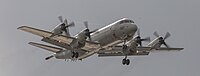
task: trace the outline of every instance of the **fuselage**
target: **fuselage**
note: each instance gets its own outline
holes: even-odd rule
[[[137,25],[131,20],[127,18],[123,18],[110,24],[102,28],[101,28],[95,32],[91,34],[92,41],[96,41],[100,43],[101,46],[105,46],[109,44],[113,44],[118,43],[116,42],[120,40],[121,41],[125,39],[129,39],[127,40],[131,39],[137,30]]]
[[[92,41],[100,43],[100,47],[101,46],[105,48],[109,46],[112,46],[119,43],[123,42],[123,40],[129,41],[128,40],[132,39],[133,36],[137,30],[137,25],[131,20],[127,18],[123,18],[110,24],[99,29],[93,33],[92,32],[91,37]],[[71,59],[72,57],[71,58],[72,53],[70,53],[74,50],[69,51],[71,50],[68,50],[61,52],[54,55],[57,59]],[[77,35],[73,36],[78,39],[76,40],[83,41],[85,40],[85,37],[84,30],[80,31]],[[73,48],[72,46],[76,46],[79,47],[79,46],[75,44],[73,45],[71,44],[70,46]],[[80,56],[85,53],[79,53]],[[65,56],[65,55],[69,55],[70,56]],[[80,46],[80,41],[79,44]]]

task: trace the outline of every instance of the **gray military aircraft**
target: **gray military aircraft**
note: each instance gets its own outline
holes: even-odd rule
[[[122,61],[123,66],[124,64],[129,65],[131,60],[127,59],[127,56],[137,56],[148,55],[150,52],[155,51],[179,51],[185,49],[183,48],[172,48],[167,44],[166,44],[165,40],[170,37],[170,33],[167,32],[165,36],[164,37],[160,36],[157,32],[154,32],[154,35],[157,37],[146,46],[142,46],[142,41],[150,41],[150,37],[142,38],[141,39],[140,32],[140,31],[137,26],[134,22],[133,20],[127,18],[123,18],[116,21],[108,25],[98,29],[91,31],[88,27],[88,21],[84,22],[85,26],[85,28],[74,36],[71,36],[69,32],[69,27],[71,27],[75,26],[74,22],[68,23],[66,19],[63,20],[62,16],[58,17],[61,23],[56,26],[51,32],[23,25],[17,28],[23,31],[31,33],[38,36],[42,37],[41,41],[43,41],[54,45],[56,46],[52,46],[38,43],[34,42],[29,42],[29,44],[49,51],[54,53],[53,54],[45,58],[47,60],[54,57],[58,59],[60,59],[81,60],[86,58],[95,54],[98,54],[98,57],[119,56],[125,56],[125,57]],[[167,46],[165,47],[161,47],[161,45]],[[137,35],[134,34],[137,32]]]

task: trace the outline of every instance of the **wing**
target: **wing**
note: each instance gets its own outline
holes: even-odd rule
[[[183,48],[169,48],[161,47],[155,50],[162,51],[179,51],[185,49]]]
[[[162,47],[157,49],[153,49],[150,47],[138,47],[136,48],[137,52],[131,52],[127,55],[130,56],[136,56],[147,55],[151,52],[158,51],[179,51],[184,49],[182,48],[166,48]],[[107,49],[102,49],[98,52],[99,56],[98,54],[99,57],[114,56],[124,56],[123,52],[122,51],[122,46],[121,46],[117,45],[119,46],[114,46]]]
[[[16,28],[30,33],[31,33],[35,35],[37,35],[41,37],[48,37],[52,35],[52,33],[50,32],[38,29],[26,26],[23,26]]]
[[[75,39],[77,38],[62,35],[60,35],[49,38],[52,34],[53,36],[53,33],[39,29],[38,29],[31,27],[26,26],[22,26],[17,29],[19,29],[33,34],[39,36],[44,38],[42,39],[47,38],[45,39],[50,39],[58,43],[63,43],[60,45],[64,44],[66,44],[62,46],[68,45]],[[99,43],[94,42],[86,41],[86,43],[84,47],[83,46],[83,50],[85,50],[89,51],[93,49],[99,48]]]
[[[125,56],[123,52],[122,51],[122,46],[121,46],[117,45],[119,46],[115,46],[105,49],[101,49],[98,53],[99,58],[100,57],[104,57],[115,56]],[[147,55],[150,53],[147,51],[141,51],[139,52],[129,52],[128,56],[140,56]]]
[[[137,47],[138,51],[151,51],[149,52],[156,51],[180,51],[184,49],[185,48],[170,48],[162,47],[155,49],[150,48],[152,47],[138,47],[138,49]]]
[[[98,57],[103,57],[116,56],[125,56],[122,52],[118,52],[116,53],[99,53]],[[139,52],[137,53],[129,53],[128,56],[141,56],[148,55],[150,53],[148,52]]]
[[[64,50],[60,48],[47,45],[37,43],[33,42],[31,42],[27,43],[33,46],[41,48],[47,50],[51,52],[55,52],[54,53]]]

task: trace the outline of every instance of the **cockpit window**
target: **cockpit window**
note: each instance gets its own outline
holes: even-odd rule
[[[131,20],[124,20],[120,21],[120,24],[127,23],[135,23]]]

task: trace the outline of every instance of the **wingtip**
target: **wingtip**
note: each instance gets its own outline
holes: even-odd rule
[[[16,29],[20,29],[24,27],[22,26],[21,26]]]
[[[29,42],[28,44],[33,44],[33,42]]]
[[[28,44],[33,45],[38,44],[34,42],[29,42]]]
[[[21,26],[16,29],[21,29],[27,26],[23,25],[21,25]]]

